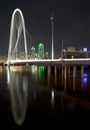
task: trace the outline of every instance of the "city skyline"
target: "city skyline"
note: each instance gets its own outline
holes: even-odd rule
[[[55,53],[55,57],[59,56],[60,55],[62,40],[64,40],[64,45],[65,49],[67,46],[74,46],[80,48],[87,47],[89,51],[90,49],[90,40],[89,36],[90,32],[90,4],[89,0],[81,0],[83,1],[78,0],[72,2],[71,0],[65,1],[67,0],[56,1],[52,0],[54,1],[48,0],[50,1],[34,1],[36,0],[31,1],[27,0],[27,2],[24,0],[14,1],[10,0],[7,2],[2,1],[0,7],[0,14],[1,18],[0,23],[0,28],[1,26],[0,32],[1,36],[0,37],[0,55],[7,55],[9,43],[9,35],[11,19],[12,14],[14,10],[14,9],[19,8],[21,9],[24,16],[25,21],[25,25],[27,30],[32,38],[34,42],[32,43],[30,43],[30,49],[32,46],[36,46],[34,47],[37,48],[39,42],[43,42],[45,46],[45,51],[48,51],[51,56],[51,43],[52,45],[51,36],[51,23],[50,18],[52,11],[54,14],[54,37]]]

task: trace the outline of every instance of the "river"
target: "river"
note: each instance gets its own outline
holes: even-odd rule
[[[88,118],[90,118],[90,69],[88,66],[85,68],[83,78],[81,78],[80,74],[80,70],[78,69],[76,78],[72,78],[72,69],[70,76],[69,74],[65,80],[63,76],[62,75],[61,68],[59,67],[57,68],[57,72],[55,75],[53,69],[52,69],[51,73],[47,73],[47,68],[43,66],[38,66],[32,65],[34,66],[28,66],[28,68],[25,66],[12,66],[9,68],[0,66],[0,128],[5,128],[3,127],[12,128],[32,128],[30,129],[39,128],[58,128],[65,127],[65,123],[69,123],[72,122],[76,124],[81,121],[85,121],[84,120],[88,121]]]

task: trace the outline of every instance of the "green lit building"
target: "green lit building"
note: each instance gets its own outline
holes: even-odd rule
[[[44,44],[43,43],[39,43],[38,46],[38,59],[44,59]]]

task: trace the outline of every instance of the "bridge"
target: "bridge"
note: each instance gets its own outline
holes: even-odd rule
[[[13,64],[18,65],[23,64],[21,65],[26,64],[27,64],[27,63],[31,65],[35,64],[36,65],[85,65],[85,64],[89,65],[90,63],[90,58],[84,58],[68,59],[64,59],[62,58],[58,59],[54,59],[54,47],[53,43],[54,45],[53,36],[53,17],[51,21],[52,25],[52,59],[36,59],[34,60],[28,59],[28,54],[27,43],[27,39],[26,32],[25,23],[22,11],[21,10],[17,8],[18,9],[15,9],[12,15],[11,23],[10,34],[9,45],[8,54],[8,58],[6,62],[4,63],[7,65],[11,65]],[[20,58],[20,54],[23,49],[24,57],[23,59]]]
[[[69,66],[76,65],[90,65],[90,58],[81,58],[83,59],[80,58],[78,59],[52,59],[54,60],[50,59],[36,60],[24,59],[26,60],[18,60],[20,59],[16,60],[11,60],[9,63],[10,65],[26,65],[24,64],[33,65],[42,65],[46,66],[51,65],[49,66],[62,65],[68,65],[66,66],[71,65]],[[4,63],[7,65],[8,63]]]
[[[9,45],[8,54],[8,58],[6,62],[5,61],[5,65],[9,66],[14,65],[33,65],[42,66],[40,65],[47,66],[54,66],[55,68],[55,73],[56,71],[56,66],[61,66],[62,68],[62,73],[64,73],[64,78],[66,78],[67,72],[67,68],[68,66],[70,72],[70,66],[73,66],[73,77],[75,77],[76,71],[76,66],[80,65],[81,67],[81,74],[83,77],[84,65],[90,65],[90,58],[82,58],[66,59],[67,58],[63,59],[62,57],[58,59],[54,59],[54,47],[53,43],[54,45],[53,36],[53,31],[52,34],[52,59],[36,59],[34,60],[28,59],[28,53],[27,40],[25,24],[24,18],[21,10],[19,9],[15,9],[12,15],[11,23],[10,34]],[[20,51],[21,53],[23,48],[24,57],[22,60],[20,57]],[[52,24],[52,32],[53,30],[53,17],[51,22]],[[50,73],[50,70],[49,71]]]
[[[28,59],[27,39],[26,32],[25,23],[22,11],[21,10],[17,8],[18,9],[15,9],[12,15],[11,23],[10,34],[9,45],[8,54],[8,58],[6,62],[4,63],[7,65],[11,65],[13,64],[18,65],[23,64],[21,65],[26,64],[27,64],[27,63],[31,65],[35,64],[36,65],[85,65],[85,64],[89,65],[90,63],[90,58],[84,58],[68,59],[64,59],[62,58],[58,59],[54,59],[54,46],[53,43],[54,45],[53,36],[53,31],[52,34],[52,56],[53,58],[51,59],[36,59],[34,60]],[[23,49],[24,57],[23,59],[20,58],[20,54]],[[53,17],[51,22],[52,24],[52,32],[53,30]]]

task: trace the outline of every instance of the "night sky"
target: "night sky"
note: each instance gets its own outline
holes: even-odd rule
[[[0,55],[7,55],[8,51],[9,39],[10,25],[12,13],[13,13],[14,9],[18,8],[21,9],[22,12],[24,16],[25,24],[27,30],[32,38],[34,42],[32,43],[30,43],[30,48],[33,46],[35,46],[36,50],[39,42],[43,42],[45,45],[45,51],[48,51],[50,56],[51,54],[51,23],[50,18],[52,11],[54,14],[54,35],[55,53],[55,57],[59,57],[61,53],[60,54],[61,48],[61,43],[63,39],[64,41],[64,48],[68,47],[69,46],[74,46],[78,49],[79,48],[87,47],[89,51],[90,49],[90,0],[10,0],[4,1],[6,0],[0,0]]]

